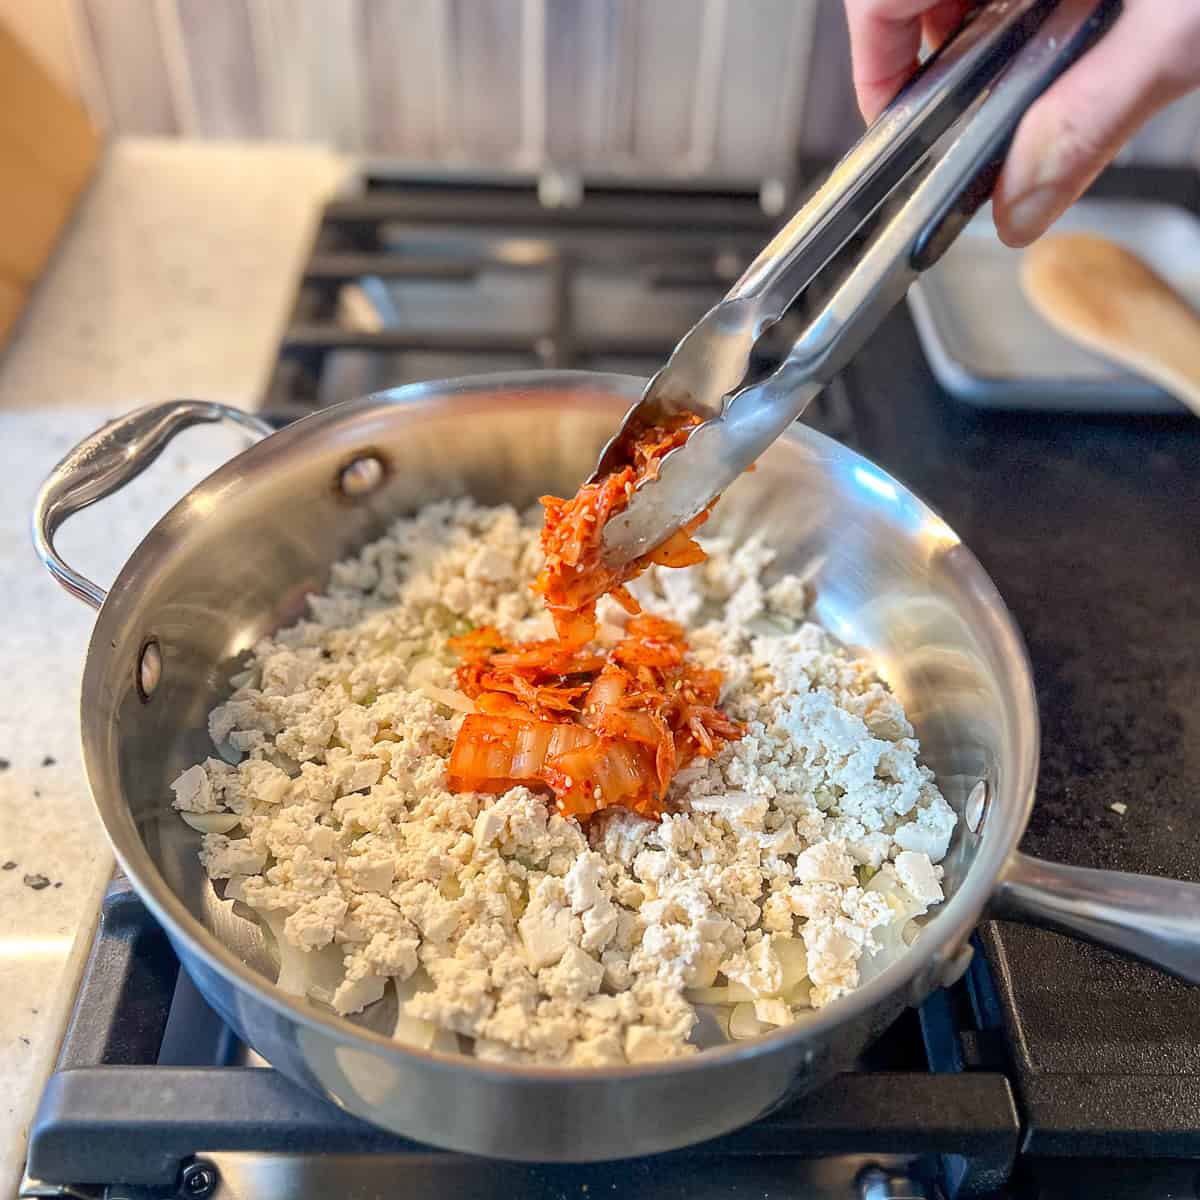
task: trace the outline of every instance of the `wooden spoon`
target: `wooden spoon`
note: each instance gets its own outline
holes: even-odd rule
[[[1021,274],[1024,292],[1035,308],[1055,329],[1110,360],[1130,368],[1160,385],[1200,416],[1200,315],[1170,284],[1133,253],[1106,239],[1085,233],[1063,233],[1046,236],[1024,253]]]

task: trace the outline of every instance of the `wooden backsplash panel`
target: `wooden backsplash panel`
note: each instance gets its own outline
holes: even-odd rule
[[[367,148],[374,154],[431,161],[453,140],[449,112],[448,73],[442,69],[443,49],[449,35],[446,7],[443,0],[409,0],[401,6],[393,0],[363,0],[363,59],[366,109],[365,128]]]
[[[450,71],[448,92],[451,115],[452,139],[443,149],[452,157],[481,162],[502,162],[514,159],[522,143],[522,25],[523,5],[521,0],[448,0],[447,45],[442,49],[443,68]]]
[[[722,174],[787,176],[796,152],[797,138],[810,63],[811,39],[817,4],[782,0],[756,0],[752,3],[733,2],[729,8],[724,35],[724,58],[718,93],[720,97],[713,158]]]
[[[687,170],[694,147],[694,116],[696,109],[706,5],[695,0],[657,0],[653,3],[633,3],[634,27],[634,73],[630,102],[630,152],[635,161],[652,164],[680,164]]]
[[[851,92],[842,0],[36,0],[0,0],[0,13],[60,77],[71,72],[96,121],[117,132],[323,140],[342,149],[413,161],[531,167],[550,165],[658,175],[679,173],[757,178],[786,175],[797,152],[828,156],[844,149],[861,129]],[[1190,97],[1150,124],[1123,155],[1127,160],[1200,163],[1200,97]]]
[[[257,66],[253,25],[245,0],[175,0],[177,44],[191,95],[187,111],[186,134],[212,138],[252,138],[265,136],[269,127],[264,108],[263,89]]]
[[[80,0],[79,14],[80,32],[91,50],[104,92],[107,112],[93,116],[107,121],[115,129],[150,134],[174,134],[181,131],[176,112],[176,102],[168,72],[159,7],[150,0]]]
[[[633,104],[636,74],[638,0],[612,0],[598,4],[593,0],[546,0],[546,145],[551,161],[572,166],[583,163],[613,163],[629,157],[633,150]]]
[[[352,152],[364,149],[364,72],[362,68],[362,6],[353,0],[326,0],[320,4],[308,0],[248,0],[257,64],[268,128],[272,135],[287,139],[326,141]]]

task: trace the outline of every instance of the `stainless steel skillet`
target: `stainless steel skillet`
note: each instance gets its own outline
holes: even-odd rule
[[[244,1039],[285,1074],[371,1121],[434,1145],[511,1158],[581,1160],[655,1152],[708,1138],[751,1120],[794,1089],[811,1087],[845,1065],[902,1010],[964,970],[971,931],[986,912],[1036,921],[1136,954],[1193,982],[1200,981],[1200,886],[1031,861],[1016,851],[1033,800],[1038,757],[1038,721],[1032,680],[1020,637],[993,585],[950,528],[905,488],[866,460],[815,433],[795,427],[766,451],[756,472],[732,485],[713,519],[734,536],[762,529],[780,552],[780,569],[806,573],[817,589],[816,615],[838,636],[872,655],[907,707],[939,784],[963,817],[946,863],[948,899],[905,957],[857,992],[783,1031],[663,1065],[600,1070],[516,1069],[406,1049],[382,1036],[391,1014],[378,1010],[353,1023],[279,993],[259,928],[217,897],[195,858],[198,838],[170,809],[169,780],[209,750],[203,718],[225,690],[235,657],[263,634],[299,616],[306,592],[323,587],[331,564],[383,531],[389,520],[439,496],[461,494],[525,504],[544,491],[570,492],[643,384],[625,377],[537,372],[412,386],[319,413],[262,440],[198,486],[149,532],[106,595],[57,558],[53,529],[77,508],[106,496],[144,468],[183,426],[226,418],[254,428],[254,419],[219,406],[182,402],[136,413],[100,431],[65,459],[42,492],[36,519],[38,545],[54,573],[100,607],[84,671],[81,719],[85,761],[97,807],[121,864],[166,931],[200,990]]]

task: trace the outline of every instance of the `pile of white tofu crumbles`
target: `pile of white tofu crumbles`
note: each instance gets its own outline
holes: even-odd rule
[[[279,987],[352,1015],[396,992],[396,1038],[411,1044],[509,1062],[581,1066],[635,1063],[694,1053],[709,1037],[754,1037],[838,999],[902,954],[915,918],[943,900],[940,866],[957,819],[925,767],[902,707],[866,662],[852,657],[806,617],[809,597],[800,579],[772,571],[772,551],[759,541],[704,540],[708,561],[679,571],[653,568],[630,586],[643,608],[684,625],[693,659],[723,672],[722,710],[745,726],[746,735],[678,772],[658,821],[613,807],[582,823],[557,813],[552,797],[519,785],[500,795],[450,792],[446,764],[470,701],[456,689],[450,637],[487,625],[514,641],[550,636],[550,622],[528,584],[540,569],[539,514],[461,501],[433,503],[333,570],[327,592],[310,597],[308,617],[261,642],[208,722],[215,755],[185,771],[173,785],[179,814],[202,833],[201,860],[227,902],[271,931],[280,962]],[[625,614],[607,598],[600,605],[599,640],[619,638]]]

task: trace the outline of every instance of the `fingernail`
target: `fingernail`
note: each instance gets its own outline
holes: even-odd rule
[[[1016,198],[1002,210],[998,224],[1001,235],[1007,243],[1020,246],[1033,241],[1058,217],[1065,206],[1063,190],[1057,185],[1044,185],[1035,187]]]

